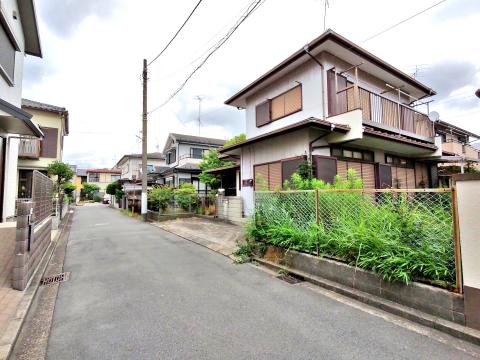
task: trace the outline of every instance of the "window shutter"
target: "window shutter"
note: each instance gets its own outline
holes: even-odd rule
[[[254,167],[255,189],[255,191],[264,191],[268,190],[268,165],[258,165]]]
[[[12,82],[16,80],[14,78],[15,62],[15,52],[16,54],[15,48],[7,33],[6,29],[5,29],[0,22],[0,64],[5,72]]]
[[[274,163],[268,164],[269,182],[269,189],[270,191],[274,191],[280,189],[281,189],[282,183],[282,169],[281,162],[276,162]]]
[[[278,119],[284,116],[285,114],[285,97],[283,96],[279,96],[271,100],[271,119],[274,120]]]
[[[343,179],[345,180],[347,177],[347,162],[345,161],[338,160],[336,161],[337,167],[337,175],[338,175]]]
[[[415,170],[412,168],[406,168],[406,187],[409,189],[414,189],[415,187]]]
[[[48,158],[56,158],[57,156],[58,128],[41,128],[42,132],[44,133],[44,137],[41,142],[41,152],[40,156]]]
[[[285,115],[293,113],[301,110],[302,108],[302,89],[301,85],[299,85],[289,91],[285,94]]]
[[[315,166],[316,178],[324,181],[324,182],[333,184],[335,175],[337,174],[337,160],[330,158],[325,158],[318,156],[313,156],[313,162]]]
[[[375,169],[374,164],[369,164],[363,163],[362,166],[362,175],[363,185],[365,189],[374,189],[375,187]]]
[[[294,172],[298,171],[298,166],[304,161],[301,157],[297,159],[287,160],[282,162],[282,186],[285,181],[286,180],[290,180],[291,176]]]
[[[271,121],[270,112],[270,101],[266,101],[256,106],[256,126],[259,127],[267,124]]]

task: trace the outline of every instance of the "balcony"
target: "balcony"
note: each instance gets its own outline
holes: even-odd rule
[[[464,150],[463,149],[463,145],[461,142],[455,141],[447,141],[442,144],[442,150],[448,152],[452,153],[459,156],[463,155]]]
[[[464,148],[464,155],[467,160],[474,160],[479,161],[480,159],[480,152],[476,149],[469,145],[465,145]]]
[[[38,159],[40,157],[41,141],[38,139],[22,139],[19,144],[19,148],[18,155],[19,158]]]
[[[361,109],[364,124],[381,128],[392,131],[399,132],[404,135],[428,139],[432,141],[435,134],[433,122],[429,120],[427,115],[415,110],[410,107],[360,87],[352,85],[340,90],[339,90],[333,98],[333,104],[329,105],[330,112],[330,116],[337,115],[356,109]]]

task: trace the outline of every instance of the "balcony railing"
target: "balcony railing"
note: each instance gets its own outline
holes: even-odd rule
[[[480,152],[476,149],[469,145],[465,145],[464,148],[464,154],[467,159],[471,159],[480,160]]]
[[[201,159],[203,158],[203,154],[184,154],[179,157],[179,160],[188,159]]]
[[[37,139],[21,139],[19,145],[18,157],[22,158],[26,158],[37,159],[40,157],[41,141]]]
[[[463,155],[464,149],[463,150],[463,145],[461,142],[455,141],[447,141],[442,144],[442,150],[445,151],[453,153],[460,156]]]
[[[434,126],[426,114],[421,113],[403,104],[391,100],[385,97],[360,87],[356,87],[353,85],[337,92],[335,102],[330,108],[333,116],[340,114],[356,109],[362,109],[363,121],[368,121],[424,137],[430,138],[434,138]]]

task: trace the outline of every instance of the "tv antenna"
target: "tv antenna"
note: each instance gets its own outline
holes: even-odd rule
[[[197,117],[198,123],[198,132],[200,136],[201,128],[201,103],[205,96],[199,95],[198,94],[195,98],[197,101],[198,99],[198,119]]]

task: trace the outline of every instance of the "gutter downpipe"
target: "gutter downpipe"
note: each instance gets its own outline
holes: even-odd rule
[[[325,97],[324,74],[324,67],[322,63],[313,55],[309,51],[309,46],[305,45],[303,49],[308,56],[317,64],[321,67],[321,74],[322,96],[322,112],[323,120],[326,120]],[[309,142],[309,161],[312,166],[312,173],[313,171],[313,160],[312,156],[313,148],[313,143],[319,140],[334,131],[335,126],[336,125],[332,124],[329,132],[325,133],[320,136]],[[311,175],[313,176],[313,172]]]

